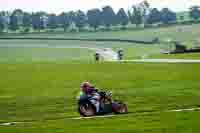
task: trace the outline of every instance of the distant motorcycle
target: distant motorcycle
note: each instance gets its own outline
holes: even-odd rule
[[[90,101],[92,97],[83,96],[78,99],[78,112],[79,112],[81,116],[88,117],[99,115],[103,115],[111,113],[119,114],[123,114],[128,113],[128,108],[126,104],[120,101],[116,100],[112,100],[112,93],[107,93],[102,91],[98,93],[101,95],[100,104],[100,111],[98,112],[96,112],[96,108]]]

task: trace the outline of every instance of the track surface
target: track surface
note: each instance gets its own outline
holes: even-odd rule
[[[59,118],[62,119],[68,119],[75,120],[88,119],[92,119],[103,118],[118,117],[127,117],[128,115],[129,114],[125,114],[123,115],[105,115],[101,116],[87,117],[79,117],[63,118]],[[200,108],[190,108],[186,109],[178,109],[163,111],[164,112],[185,112],[196,111],[200,111]],[[0,126],[9,126],[19,124],[27,123],[38,122],[36,121],[22,121],[20,122],[12,122],[0,123]],[[156,113],[154,112],[142,112],[145,113],[149,113],[147,114]],[[57,119],[51,119],[54,120],[59,120]],[[49,118],[48,120],[50,120]]]
[[[119,62],[137,62],[142,63],[146,62],[149,63],[147,62],[152,63],[200,63],[200,60],[186,59],[140,59],[136,60],[122,60]],[[116,61],[111,61],[114,62],[118,62]]]

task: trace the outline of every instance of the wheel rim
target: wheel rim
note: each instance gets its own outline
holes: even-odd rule
[[[127,113],[127,109],[126,105],[122,104],[119,110],[121,114],[122,113]]]
[[[94,111],[92,107],[90,106],[92,105],[86,104],[85,105],[81,105],[80,107],[80,111],[86,116],[93,116],[94,115]]]
[[[126,111],[126,110],[125,106],[122,106],[120,110],[121,113],[125,113]]]

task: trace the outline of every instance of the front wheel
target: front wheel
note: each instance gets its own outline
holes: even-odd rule
[[[88,117],[95,116],[96,112],[96,108],[94,107],[95,106],[88,102],[86,103],[81,103],[79,106],[78,110],[80,114],[81,115],[85,117]]]

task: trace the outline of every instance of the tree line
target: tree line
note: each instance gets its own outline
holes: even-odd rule
[[[121,26],[121,29],[126,29],[129,23],[133,24],[137,27],[156,24],[166,24],[175,23],[177,20],[177,14],[169,9],[164,7],[161,11],[156,8],[151,8],[150,4],[146,0],[136,5],[133,5],[131,9],[129,9],[127,13],[122,7],[116,14],[111,6],[106,6],[101,9],[96,8],[87,11],[86,13],[80,10],[76,11],[63,12],[58,15],[54,14],[49,14],[45,12],[32,12],[34,13],[25,12],[21,9],[17,9],[12,12],[0,11],[0,32],[13,31],[23,30],[23,32],[29,32],[31,29],[35,31],[39,31],[49,29],[53,31],[58,28],[62,29],[65,32],[76,29],[78,31],[83,31],[87,27],[91,28],[95,31],[97,31],[99,27],[104,27],[105,30],[109,30],[113,26]],[[190,8],[189,15],[194,21],[198,21],[200,18],[200,6],[194,6]],[[184,15],[179,18],[184,19]]]

